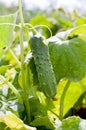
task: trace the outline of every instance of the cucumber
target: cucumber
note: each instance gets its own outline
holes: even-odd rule
[[[40,37],[35,36],[31,38],[30,43],[32,54],[34,58],[35,66],[36,64],[36,69],[38,74],[39,86],[40,89],[45,95],[46,96],[50,98],[53,98],[56,94],[56,80],[52,66],[50,59],[49,53],[48,46],[44,44],[43,39],[44,38]]]

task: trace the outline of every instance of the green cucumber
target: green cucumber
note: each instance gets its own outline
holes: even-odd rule
[[[44,44],[43,39],[42,37],[37,37],[35,36],[31,38],[30,42],[32,54],[34,58],[34,63],[35,61],[36,68],[38,75],[39,85],[40,89],[45,95],[46,96],[50,98],[53,98],[56,94],[56,81],[54,73],[50,59],[49,53],[48,46]]]

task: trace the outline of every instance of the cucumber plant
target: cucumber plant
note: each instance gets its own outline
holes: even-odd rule
[[[70,125],[69,120],[76,120],[74,129],[77,130],[80,124],[79,125],[80,118],[73,117],[66,120],[64,118],[67,113],[71,108],[75,104],[79,98],[86,90],[86,80],[85,76],[86,72],[86,41],[85,37],[86,33],[86,25],[82,25],[63,32],[61,32],[47,39],[44,38],[44,36],[37,36],[38,32],[36,28],[41,27],[45,27],[51,32],[49,28],[44,25],[40,25],[34,26],[28,23],[25,23],[24,21],[22,9],[22,4],[21,0],[18,0],[19,10],[17,13],[1,17],[0,18],[0,57],[1,55],[0,64],[0,112],[2,112],[0,115],[0,129],[25,130],[30,130],[41,129],[45,130],[46,129],[50,129],[54,130],[55,129],[59,130],[60,126],[63,129],[67,129],[64,123],[66,122]],[[14,53],[12,46],[14,35],[15,28],[18,29],[20,51],[20,55],[19,59]],[[10,66],[8,62],[6,64],[1,61],[5,58],[14,60],[16,62]],[[20,19],[20,24],[16,24],[16,18],[19,12]],[[26,40],[28,44],[27,45],[27,49],[25,54],[24,44],[24,40]],[[77,92],[77,94],[73,93],[73,87]],[[8,52],[12,57],[6,57]],[[71,93],[74,95],[75,94],[75,99],[73,96],[71,99]],[[32,36],[30,36],[29,30],[31,30]],[[61,123],[58,127],[57,121]],[[81,130],[82,130],[82,126],[80,126]],[[12,73],[14,74],[9,77]],[[32,23],[34,23],[34,19],[33,21]],[[45,20],[46,22],[46,17]],[[14,77],[15,74],[15,79]],[[83,85],[83,90],[82,88]],[[55,122],[56,119],[56,124]]]

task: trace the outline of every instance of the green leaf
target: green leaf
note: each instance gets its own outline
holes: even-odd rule
[[[86,38],[86,24],[84,24],[79,26],[78,26],[74,28],[72,28],[66,31],[57,33],[53,38],[52,36],[53,41],[52,39],[53,42],[54,38],[58,39],[58,38],[63,41],[65,40],[74,39],[72,38],[77,37],[83,39],[83,37],[86,42],[85,36]],[[52,38],[48,39],[51,40],[51,39]]]
[[[32,57],[29,62],[30,68],[33,75],[33,85],[38,85],[39,86],[38,76],[35,63],[34,60],[34,58]]]
[[[78,81],[82,79],[85,75],[86,71],[86,42],[85,42],[79,38],[73,38],[73,39],[62,41],[59,40],[59,41],[52,42],[48,44],[49,46],[49,48],[50,56],[53,67],[57,81],[57,82],[62,78],[66,77],[68,79],[72,81]]]
[[[81,25],[72,29],[71,30],[69,35],[72,36],[70,35],[74,36],[73,35],[86,34],[86,24],[82,24],[84,25]]]
[[[31,122],[32,127],[33,126],[44,126],[48,129],[54,129],[54,125],[53,124],[50,120],[48,116],[39,116],[37,117],[36,118],[33,122]]]
[[[34,96],[36,95],[36,92],[39,85],[38,76],[35,63],[34,60],[33,56],[32,58],[32,54],[33,53],[29,52],[26,57],[25,60],[25,67],[26,71],[25,69],[26,74],[25,74],[27,78],[26,77],[26,81],[27,83],[25,84],[29,85],[29,91],[28,89],[29,95]]]
[[[10,65],[2,65],[4,66],[0,66],[0,74],[5,74],[5,72],[8,71],[6,70],[10,68]]]
[[[70,30],[69,31],[68,36],[65,38],[71,38],[72,37],[73,39],[74,36],[78,36],[78,37],[86,42],[86,24],[82,24],[84,25],[81,25],[77,27],[73,28]]]
[[[51,113],[48,113],[48,110],[50,110],[54,107],[53,103],[50,102],[52,102],[51,99],[46,98],[43,93],[37,92],[37,97],[33,97],[29,98],[30,107],[31,115],[33,118],[34,116],[34,120],[32,120],[31,124],[30,122],[31,126],[43,126],[47,128],[48,129],[54,129],[54,123],[53,125],[54,120],[52,116],[51,117]],[[49,102],[49,106],[48,104]]]
[[[43,35],[47,37],[50,37],[50,30],[49,32],[48,28],[52,30],[53,33],[53,30],[56,31],[55,29],[56,27],[54,29],[54,26],[52,22],[46,17],[41,14],[42,15],[39,15],[31,19],[30,22],[33,26],[38,26],[38,28],[42,28],[43,29],[39,32],[43,32]]]
[[[86,17],[81,17],[76,20],[76,25],[80,26],[81,25],[85,24],[86,22]]]
[[[0,123],[0,129],[3,130],[5,130],[3,129],[7,126],[3,123]],[[7,130],[9,130],[8,128]]]
[[[61,8],[53,12],[53,15],[54,21],[55,19],[58,27],[58,29],[62,29],[60,28],[65,29],[73,27],[73,20],[71,19],[71,15],[68,14]]]
[[[14,84],[15,88],[20,89],[21,88],[19,82],[19,72],[17,72],[13,81],[13,86]]]
[[[45,116],[47,115],[47,109],[46,108],[41,101],[40,102],[39,100],[37,97],[32,97],[29,99],[30,107],[30,108],[32,116],[34,116],[34,117],[38,115]],[[40,98],[42,97],[39,97],[40,99],[41,100],[44,100]]]
[[[30,23],[35,26],[36,25],[45,25],[51,27],[52,26],[52,22],[49,21],[46,17],[42,15],[40,15],[36,16],[36,17],[31,19]]]
[[[64,102],[64,106],[63,115],[65,116],[68,111],[73,107],[80,97],[86,90],[86,78],[85,78],[79,82],[76,83],[72,82],[71,83],[69,89],[67,90]],[[54,109],[59,116],[59,114],[60,100],[62,94],[67,81],[68,80],[65,80],[61,81],[58,85],[58,90],[57,99],[60,99],[58,100],[56,101],[58,102],[54,102],[55,106],[55,109]]]
[[[15,26],[11,24],[15,24],[16,20],[17,13],[14,14],[2,16],[0,16],[0,49],[4,48],[5,47],[10,46],[13,40],[13,34],[14,28]]]
[[[57,126],[56,130],[86,130],[86,120],[82,119],[78,117],[72,116],[74,117],[70,117],[66,119],[64,119],[61,123],[60,121],[59,125],[57,121],[59,120],[56,121]]]

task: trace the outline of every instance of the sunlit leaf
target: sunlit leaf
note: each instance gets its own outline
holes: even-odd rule
[[[10,113],[11,114],[8,114],[0,116],[0,120],[1,124],[2,122],[8,126],[11,130],[37,130],[35,128],[25,125],[22,120],[21,120],[16,116],[14,114]]]
[[[52,22],[48,21],[50,20],[48,19],[44,16],[43,15],[39,15],[31,19],[30,23],[35,26],[36,25],[46,25],[50,27],[52,26]]]
[[[10,69],[10,65],[2,65],[4,66],[0,66],[0,74],[5,74],[5,72],[6,72],[9,67]]]
[[[15,26],[11,24],[14,24],[16,20],[17,13],[14,14],[2,16],[0,16],[0,49],[5,47],[10,46],[13,40],[13,34],[14,28]]]
[[[81,81],[76,83],[72,82],[71,83],[69,89],[67,90],[64,102],[64,108],[63,113],[65,117],[65,115],[71,108],[73,108],[74,105],[78,100],[82,94],[86,91],[86,78],[85,78]],[[60,100],[62,94],[67,81],[68,80],[64,80],[60,82],[58,86],[58,89],[57,100],[58,98],[57,102],[53,102],[55,103],[55,108],[56,106],[55,110],[57,114],[59,114]]]
[[[78,81],[82,79],[85,75],[86,71],[86,43],[82,40],[78,38],[73,38],[73,39],[62,41],[57,41],[49,43],[49,48],[50,56],[54,71],[56,76],[57,82],[62,78],[66,77],[67,78],[71,80],[72,81]]]
[[[72,29],[69,35],[77,35],[82,34],[86,34],[86,24],[83,24],[83,25],[76,27]]]
[[[76,25],[78,26],[82,25],[86,23],[86,17],[81,17],[76,20]]]
[[[82,119],[78,117],[72,116],[74,117],[70,117],[66,119],[64,119],[61,123],[60,121],[59,125],[57,121],[59,120],[56,121],[57,126],[56,130],[85,130],[86,128],[86,120]]]

